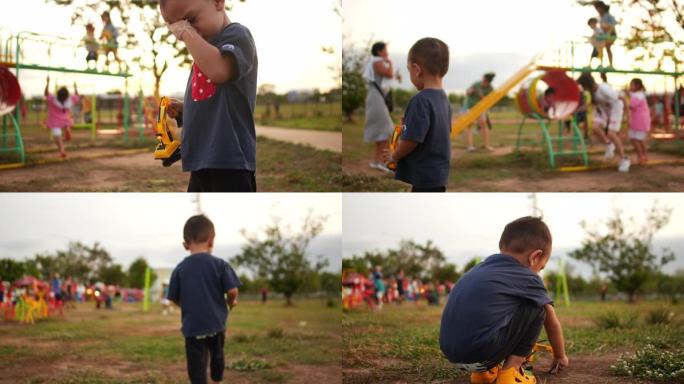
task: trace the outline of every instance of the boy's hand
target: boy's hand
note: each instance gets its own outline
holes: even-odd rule
[[[556,374],[569,365],[569,360],[566,354],[564,356],[560,358],[554,357],[550,368],[549,373],[554,374]]]
[[[386,165],[387,164],[394,162],[393,158],[392,157],[392,153],[389,148],[385,148],[383,152],[383,159]]]
[[[237,299],[234,300],[228,303],[229,307],[230,311],[231,310],[237,305]]]
[[[183,102],[180,100],[174,98],[170,98],[169,100],[169,104],[167,107],[166,112],[167,116],[171,118],[176,119],[178,115],[182,112],[183,108]]]
[[[169,29],[174,35],[178,40],[183,41],[183,35],[188,29],[192,29],[193,28],[190,23],[186,20],[180,20],[168,26]]]

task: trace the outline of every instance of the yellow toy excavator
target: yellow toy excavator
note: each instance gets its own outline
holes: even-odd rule
[[[182,114],[179,113],[175,120],[167,115],[167,109],[172,101],[167,97],[162,97],[160,101],[156,127],[156,135],[158,143],[154,153],[154,158],[162,161],[163,167],[168,167],[177,161],[181,159],[181,138]]]

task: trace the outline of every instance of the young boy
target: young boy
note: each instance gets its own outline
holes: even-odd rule
[[[226,305],[232,310],[237,303],[238,288],[242,284],[228,262],[211,255],[215,234],[213,223],[203,215],[197,215],[188,219],[184,227],[184,247],[191,253],[173,271],[170,279],[167,299],[181,307],[182,331],[185,341],[188,376],[193,384],[207,382],[207,352],[209,353],[211,378],[215,383],[222,381],[225,363],[223,352],[228,312]]]
[[[465,274],[457,283],[450,294],[442,316],[440,335],[440,346],[446,357],[460,369],[472,372],[471,383],[496,383],[500,384],[535,383],[536,379],[527,375],[522,367],[531,351],[544,325],[554,353],[552,368],[558,369],[568,365],[568,359],[565,353],[562,329],[544,285],[538,274],[545,266],[550,256],[552,240],[549,229],[540,218],[524,217],[507,224],[499,241],[500,253],[491,256]]]
[[[449,174],[451,151],[450,143],[451,117],[450,105],[442,84],[442,79],[448,71],[449,63],[449,49],[445,43],[435,38],[423,38],[415,43],[409,51],[408,65],[411,81],[420,92],[410,100],[405,113],[401,135],[396,150],[392,153],[386,152],[386,163],[397,162],[395,178],[412,185],[412,192],[445,192]]]
[[[175,104],[168,110],[171,116],[182,107],[184,121],[181,150],[183,172],[191,172],[188,192],[256,192],[255,170],[256,166],[256,138],[253,114],[255,106],[258,62],[255,44],[250,31],[240,24],[231,22],[225,12],[225,0],[160,0],[160,7],[162,16],[177,39],[184,42],[194,62],[182,106]]]

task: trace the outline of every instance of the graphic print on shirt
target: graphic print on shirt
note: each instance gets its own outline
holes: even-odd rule
[[[207,76],[203,74],[199,67],[193,63],[193,71],[191,93],[193,101],[197,102],[205,100],[211,98],[215,94],[216,90],[216,86]]]

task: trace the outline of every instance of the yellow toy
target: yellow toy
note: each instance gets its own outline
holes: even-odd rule
[[[162,97],[160,101],[158,115],[156,125],[156,135],[158,144],[154,153],[154,158],[162,161],[163,167],[168,167],[181,158],[181,133],[176,120],[167,116],[167,109],[171,102],[170,98]]]
[[[399,125],[395,126],[395,127],[389,142],[389,147],[390,153],[393,153],[397,148],[400,136],[401,136],[402,130],[402,125]],[[387,164],[388,168],[393,171],[396,171],[397,165],[395,162],[391,162]]]

